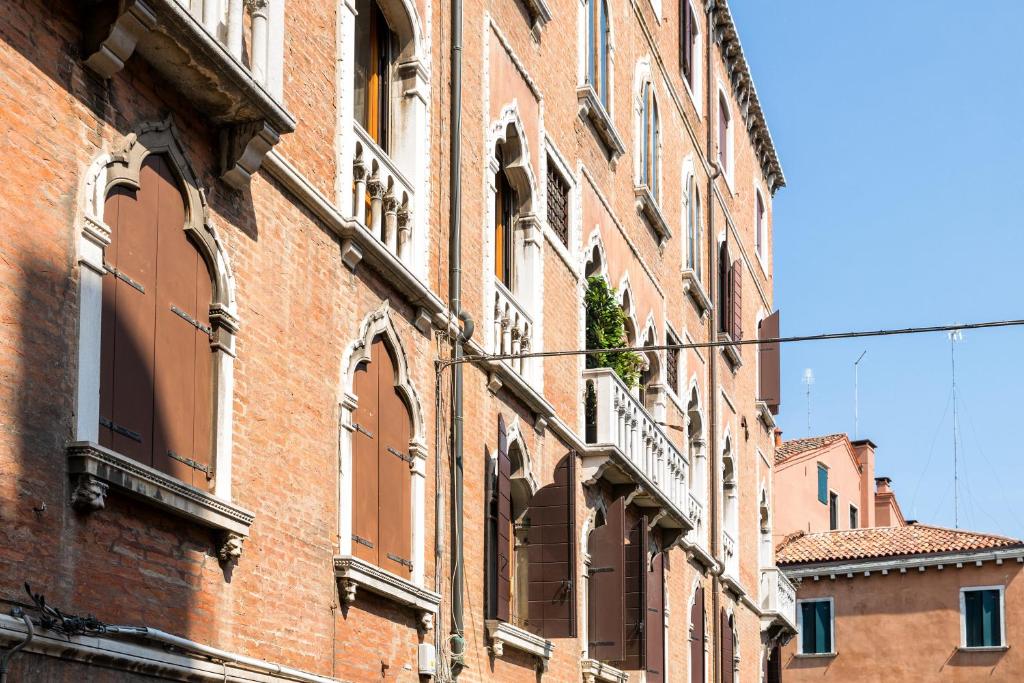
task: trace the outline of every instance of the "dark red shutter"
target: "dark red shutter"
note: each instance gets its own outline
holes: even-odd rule
[[[731,290],[730,280],[732,271],[728,257],[727,243],[723,242],[720,247],[718,262],[718,298],[719,332],[731,333],[731,320],[730,316],[731,306],[730,302]]]
[[[777,414],[781,401],[781,391],[780,374],[781,360],[780,346],[778,342],[759,344],[759,380],[760,386],[759,399],[767,404],[773,414]],[[759,328],[759,339],[778,339],[780,332],[780,311],[776,311],[760,322]]]
[[[377,565],[379,548],[378,526],[379,478],[378,456],[379,424],[378,414],[379,394],[378,363],[380,354],[386,353],[381,344],[375,343],[371,347],[371,358],[357,367],[353,381],[353,388],[358,400],[357,408],[353,411],[352,420],[354,428],[352,432],[352,555]]]
[[[645,635],[646,683],[662,683],[664,679],[665,645],[664,620],[664,604],[665,600],[664,587],[665,552],[656,552],[654,556],[646,579],[646,616]]]
[[[704,588],[700,586],[696,589],[693,603],[690,612],[690,659],[691,683],[705,683],[705,654],[704,650],[705,636]]]
[[[529,508],[528,557],[528,602],[529,630],[547,638],[575,637],[575,583],[574,556],[575,514],[574,507],[575,453],[569,453],[561,459],[554,471],[554,481],[542,488],[532,497]]]
[[[379,527],[379,566],[401,577],[408,578],[412,573],[411,542],[411,468],[412,456],[409,451],[411,428],[409,411],[395,385],[396,375],[394,359],[382,340],[374,343],[378,350],[375,354],[378,377],[378,413],[382,418],[378,423],[380,434],[377,442],[378,482],[377,516]]]
[[[588,539],[588,549],[592,560],[589,570],[588,603],[588,650],[590,658],[608,662],[618,662],[624,659],[625,600],[624,596],[625,562],[625,510],[624,499],[618,498],[608,507],[606,523],[591,530]]]
[[[742,261],[738,259],[732,263],[730,281],[731,290],[730,295],[731,322],[730,333],[733,340],[738,341],[743,338],[742,319]]]
[[[721,679],[722,683],[733,683],[734,679],[734,636],[726,610],[723,607],[720,615],[721,625],[721,662],[722,672]]]
[[[497,502],[496,549],[497,561],[496,565],[497,579],[497,589],[495,617],[502,621],[509,621],[511,590],[511,545],[512,533],[511,510],[511,464],[508,452],[507,435],[503,417],[498,415],[497,474],[496,488]]]
[[[644,630],[646,619],[647,550],[648,544],[647,519],[646,515],[642,515],[629,531],[625,565],[625,597],[626,601],[625,620],[625,658],[623,668],[627,670],[643,670],[645,665],[645,635]]]
[[[692,87],[693,73],[693,17],[690,11],[688,0],[680,0],[680,11],[683,27],[681,38],[682,69],[686,80]]]

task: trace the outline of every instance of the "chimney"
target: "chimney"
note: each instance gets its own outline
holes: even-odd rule
[[[850,442],[854,452],[856,460],[860,468],[860,512],[862,526],[870,528],[875,526],[875,501],[874,497],[875,481],[875,452],[876,446],[870,439],[863,439]]]
[[[876,494],[887,494],[892,493],[891,484],[891,478],[887,477],[875,477],[876,489]]]
[[[774,438],[775,446],[778,447],[782,445],[782,437],[783,431],[779,428],[775,428],[774,433]]]

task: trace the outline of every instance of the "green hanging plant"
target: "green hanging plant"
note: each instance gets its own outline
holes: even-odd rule
[[[615,290],[600,276],[590,276],[587,281],[588,287],[585,297],[586,317],[586,349],[606,349],[621,348],[628,345],[625,332],[626,315],[617,302]],[[643,358],[637,353],[629,351],[620,351],[592,354],[587,354],[586,363],[587,368],[611,368],[629,388],[637,386],[644,363]]]

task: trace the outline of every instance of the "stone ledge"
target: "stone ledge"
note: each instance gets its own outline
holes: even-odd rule
[[[532,655],[541,660],[541,664],[546,670],[546,663],[552,655],[554,646],[549,640],[506,622],[488,618],[485,622],[488,635],[492,642],[492,651],[496,657],[502,657],[504,645]]]
[[[703,318],[710,312],[712,304],[704,288],[693,269],[687,268],[682,271],[683,291],[688,294],[696,309],[699,315]]]
[[[724,342],[726,345],[720,347],[726,358],[729,362],[731,370],[735,373],[742,365],[742,358],[740,354],[739,348],[733,341],[731,337],[728,333],[718,332],[717,342]]]
[[[672,236],[671,229],[648,185],[639,185],[634,187],[634,195],[638,211],[653,229],[658,237],[658,246],[663,246]]]
[[[67,447],[68,472],[77,481],[70,502],[76,509],[88,511],[98,510],[104,507],[108,488],[111,487],[202,525],[225,533],[228,537],[221,551],[222,559],[230,559],[222,555],[237,557],[241,550],[241,544],[254,520],[254,513],[184,483],[160,471],[92,442],[73,442]]]
[[[586,84],[577,87],[577,97],[581,113],[590,121],[606,147],[612,162],[625,153],[625,146],[615,129],[613,121],[598,97],[592,85]]]
[[[378,567],[365,560],[352,556],[336,556],[334,560],[335,577],[341,584],[341,598],[343,603],[350,604],[355,601],[358,587],[418,611],[422,628],[427,631],[433,627],[433,620],[439,609],[441,596]]]
[[[595,683],[599,682],[610,683],[627,683],[629,676],[626,672],[594,659],[582,659],[581,666],[584,683]]]

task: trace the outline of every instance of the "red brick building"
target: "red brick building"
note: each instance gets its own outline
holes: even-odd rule
[[[6,216],[0,248],[0,427],[0,648],[10,652],[10,681],[370,681],[395,680],[610,681],[757,681],[773,649],[795,632],[793,588],[775,566],[772,544],[773,415],[779,407],[777,347],[736,343],[777,334],[772,277],[772,196],[785,182],[727,2],[499,0],[465,4],[462,19],[461,123],[450,118],[453,27],[450,4],[419,0],[110,0],[50,3],[22,0],[0,9],[0,93],[7,178],[0,197]],[[628,346],[653,347],[617,370],[578,356],[531,356],[587,346],[586,296],[603,281]],[[462,366],[463,504],[453,504],[453,369],[443,364],[459,334],[470,360]],[[461,142],[459,187],[461,310],[450,309],[451,136]],[[25,581],[60,614],[26,596]],[[460,594],[462,630],[452,633]]]

